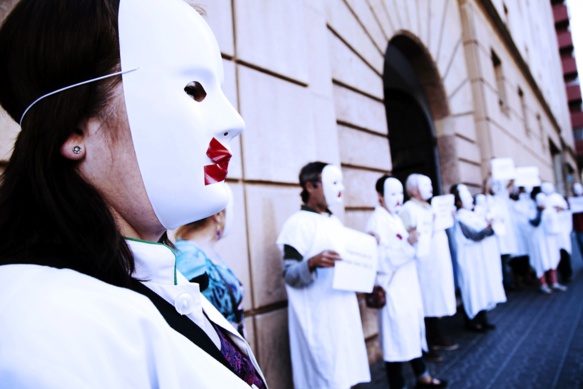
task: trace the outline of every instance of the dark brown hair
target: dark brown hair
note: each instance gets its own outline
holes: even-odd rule
[[[133,256],[118,229],[111,213],[101,195],[76,172],[76,163],[63,157],[60,152],[61,146],[79,127],[84,120],[95,116],[106,117],[113,89],[122,79],[118,76],[66,90],[41,100],[28,111],[24,119],[11,156],[0,183],[0,263],[34,263],[52,265],[57,258],[62,265],[115,285],[126,285],[134,268]],[[0,103],[16,122],[31,103],[40,96],[63,87],[118,71],[120,60],[117,28],[119,0],[21,0],[6,19],[0,31]]]
[[[309,193],[306,189],[306,184],[311,181],[315,186],[321,179],[321,174],[325,166],[329,164],[318,161],[315,162],[311,162],[305,165],[301,170],[299,174],[299,181],[302,188],[302,192],[300,194],[303,203],[307,203],[309,200]]]

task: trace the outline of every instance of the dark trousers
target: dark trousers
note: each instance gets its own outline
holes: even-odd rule
[[[385,362],[385,366],[389,384],[390,389],[401,389],[406,387],[405,381],[403,376],[402,367],[405,362]],[[427,367],[425,363],[421,357],[409,361],[416,377],[419,378],[423,376],[427,373]]]
[[[426,338],[429,349],[436,343],[440,343],[442,341],[443,337],[439,324],[439,318],[435,317],[425,317],[424,319],[426,331]]]
[[[503,285],[506,287],[510,287],[514,286],[514,283],[512,277],[510,264],[511,256],[510,254],[503,254],[505,255],[501,255],[502,270],[503,280]]]
[[[488,324],[489,324],[489,322],[487,316],[487,311],[485,310],[479,311],[473,319],[469,318],[464,310],[463,312],[466,325],[469,326],[473,326],[477,325],[484,326]]]
[[[573,272],[571,262],[571,256],[566,250],[562,249],[560,251],[560,261],[558,265],[557,270],[559,276],[561,280],[561,282],[566,283],[570,282]]]

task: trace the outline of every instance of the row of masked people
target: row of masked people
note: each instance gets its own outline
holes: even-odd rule
[[[533,188],[515,186],[513,181],[498,181],[487,179],[484,194],[476,194],[475,217],[489,222],[497,239],[502,261],[504,284],[507,290],[515,290],[533,281],[543,293],[549,294],[553,291],[564,291],[568,288],[562,284],[570,283],[572,275],[571,256],[572,251],[571,234],[573,227],[573,220],[581,216],[570,211],[569,203],[563,196],[556,192],[553,183],[545,182]],[[573,187],[581,190],[581,185],[577,184]]]
[[[342,255],[342,222],[330,209],[342,203],[344,187],[341,170],[336,166],[320,162],[312,162],[302,168],[299,175],[302,203],[301,209],[292,215],[284,224],[277,239],[283,258],[283,272],[288,298],[288,323],[294,388],[348,388],[371,379],[358,299],[356,292],[333,287],[335,267],[345,259]],[[456,304],[451,257],[445,231],[430,231],[429,236],[424,235],[426,226],[431,229],[432,216],[424,219],[422,212],[432,212],[427,200],[433,195],[431,181],[425,176],[416,175],[408,181],[407,189],[413,199],[403,205],[403,185],[396,179],[384,175],[375,183],[379,204],[371,214],[365,231],[376,238],[378,265],[375,290],[384,290],[386,303],[378,310],[379,338],[390,388],[402,388],[407,386],[402,366],[409,361],[416,378],[415,388],[438,388],[447,386],[447,381],[431,376],[424,355],[431,348],[454,349],[459,347],[440,336],[437,318],[456,314]],[[417,247],[422,243],[431,245],[430,254],[420,258]],[[426,333],[432,333],[430,346]]]

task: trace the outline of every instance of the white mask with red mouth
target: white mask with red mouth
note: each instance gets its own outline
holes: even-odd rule
[[[123,88],[129,123],[140,172],[150,201],[161,224],[169,229],[212,215],[224,208],[228,199],[228,191],[224,183],[231,154],[229,143],[244,130],[244,122],[222,92],[223,74],[222,58],[216,39],[205,21],[193,8],[181,0],[121,0],[119,11],[119,38],[122,69],[138,69],[123,75]]]
[[[403,203],[404,198],[403,191],[403,186],[399,180],[395,178],[390,177],[385,180],[384,185],[384,192],[383,199],[386,207],[388,211],[392,214],[397,214]]]
[[[345,188],[343,184],[343,178],[341,170],[337,166],[333,165],[326,165],[322,171],[321,176],[322,183],[324,196],[327,203],[329,205],[341,204],[343,201],[343,192]]]

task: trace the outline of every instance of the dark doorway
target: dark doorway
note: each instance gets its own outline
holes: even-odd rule
[[[392,174],[405,184],[406,178],[413,173],[420,173],[431,178],[435,195],[442,194],[441,179],[437,142],[431,108],[420,78],[421,75],[425,82],[435,83],[439,80],[432,70],[429,61],[423,54],[421,49],[410,38],[402,36],[393,39],[389,45],[385,56],[384,75],[385,103],[387,118],[391,154],[393,167]]]
[[[389,139],[393,168],[392,175],[404,183],[407,177],[413,173],[419,173],[428,176],[432,180],[435,194],[440,194],[440,188],[436,162],[436,143],[426,116],[416,100],[408,94],[399,90],[389,90],[384,92],[389,132]]]

